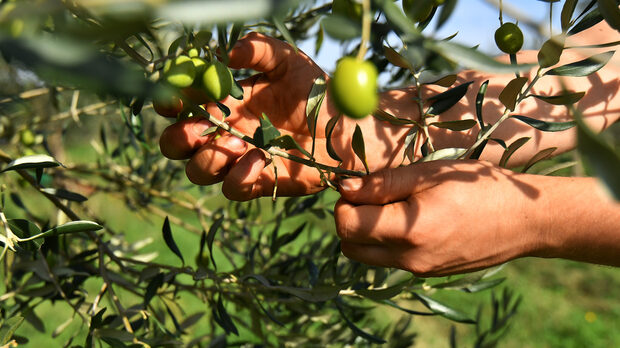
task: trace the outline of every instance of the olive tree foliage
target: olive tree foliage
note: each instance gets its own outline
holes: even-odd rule
[[[469,308],[465,304],[468,294],[493,288],[503,281],[496,270],[476,272],[465,276],[427,280],[402,271],[368,266],[342,258],[333,226],[333,205],[338,196],[328,190],[308,197],[264,199],[241,203],[225,201],[216,187],[195,187],[186,180],[182,161],[169,161],[161,156],[156,141],[167,121],[153,113],[151,101],[160,91],[159,77],[166,61],[197,47],[203,56],[225,55],[244,33],[256,30],[295,44],[310,39],[320,51],[325,34],[342,41],[350,55],[368,47],[368,59],[389,76],[389,85],[415,84],[420,90],[429,82],[447,87],[447,91],[426,101],[418,100],[423,117],[418,123],[379,110],[372,116],[410,129],[403,164],[414,161],[411,150],[421,146],[426,161],[441,158],[477,158],[490,140],[506,147],[504,163],[527,139],[508,144],[489,136],[498,124],[511,116],[544,131],[563,131],[576,123],[550,123],[511,114],[515,105],[528,96],[533,82],[522,81],[518,72],[531,66],[499,63],[475,49],[427,34],[449,20],[457,0],[437,1],[429,15],[417,23],[404,13],[399,3],[388,0],[364,1],[363,12],[371,15],[371,36],[354,14],[332,13],[332,2],[256,0],[200,1],[151,1],[25,0],[0,2],[1,91],[0,114],[0,229],[2,288],[0,295],[0,345],[15,345],[35,339],[19,333],[38,330],[59,346],[221,346],[250,344],[313,346],[386,343],[403,348],[415,342],[414,316],[443,316],[448,321],[475,327],[475,346],[494,346],[506,330],[520,300],[509,290],[491,291],[489,308]],[[464,67],[516,73],[516,79],[502,95],[506,111],[498,123],[487,125],[481,112],[486,84],[478,91],[477,120],[433,123],[430,119],[458,103],[470,84],[454,85],[457,61]],[[220,103],[221,115],[210,115],[195,105],[180,117],[207,117],[217,126],[276,156],[288,156],[320,170],[328,187],[330,174],[364,175],[315,162],[310,149],[300,149],[292,138],[282,137],[265,118],[255,134],[240,134],[226,124],[227,106]],[[561,2],[562,32],[571,35],[604,19],[617,28],[619,24],[616,1],[569,1]],[[618,155],[583,125],[575,109],[580,148],[618,197]],[[431,139],[424,137],[430,126],[466,131],[479,123],[483,130],[472,148],[434,150]],[[549,70],[542,61],[538,75],[584,76],[599,70],[609,58],[610,53]],[[308,126],[312,129],[326,90],[323,81],[316,81],[308,98]],[[463,303],[441,303],[434,296],[441,291],[461,291]],[[584,94],[565,92],[546,101],[570,105]],[[358,131],[351,146],[365,163],[364,136]],[[552,153],[548,149],[535,156],[525,170]],[[253,71],[233,71],[236,81],[251,75]],[[398,46],[388,45],[388,36],[400,39]],[[457,347],[455,329],[449,341]],[[289,155],[295,149],[306,157]]]

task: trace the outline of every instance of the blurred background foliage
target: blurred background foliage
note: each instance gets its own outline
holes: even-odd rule
[[[265,199],[241,203],[224,200],[218,186],[199,187],[187,182],[182,163],[163,158],[157,145],[160,132],[171,122],[155,115],[150,104],[163,63],[193,45],[225,52],[243,31],[258,30],[293,43],[312,39],[318,52],[325,34],[343,41],[351,54],[359,48],[359,24],[331,14],[331,2],[257,0],[179,1],[22,0],[0,2],[0,145],[2,200],[0,207],[3,251],[0,299],[0,345],[55,346],[183,346],[194,347],[255,346],[365,346],[384,343],[389,347],[428,346],[495,346],[501,337],[508,347],[567,346],[609,347],[620,341],[617,324],[620,317],[619,276],[616,270],[570,262],[527,259],[513,262],[504,267],[457,277],[422,279],[402,271],[365,266],[341,257],[331,214],[338,195],[330,190],[309,197]],[[417,44],[408,59],[432,70],[433,75],[450,73],[458,66],[432,48],[435,41],[424,32],[429,22],[414,24],[390,1],[372,2],[379,19],[373,26],[370,59],[389,76],[389,86],[412,83],[406,68],[391,65],[384,53],[384,40],[391,34]],[[532,166],[531,173],[562,165],[566,167],[554,174],[577,175],[590,172],[575,152]],[[456,1],[449,0],[432,11],[439,25],[448,20]],[[617,124],[603,136],[617,145]],[[52,231],[44,238],[22,241],[42,231]],[[237,80],[251,75],[252,71],[233,71]],[[9,248],[11,234],[22,239]],[[580,1],[579,10],[597,1]]]

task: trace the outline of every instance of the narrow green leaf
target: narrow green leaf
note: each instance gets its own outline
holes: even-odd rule
[[[384,46],[384,55],[387,60],[392,64],[395,66],[400,67],[406,69],[412,69],[412,67],[408,60],[404,58],[396,51],[392,48],[388,46]]]
[[[276,254],[279,249],[284,246],[295,240],[302,233],[306,226],[306,223],[303,223],[302,225],[296,228],[293,232],[287,233],[281,236],[274,240],[270,247],[270,254],[272,255]]]
[[[345,321],[347,325],[356,335],[365,339],[372,343],[379,344],[383,344],[387,342],[384,339],[366,332],[361,329],[354,324],[345,314],[340,305],[337,306],[337,307],[341,316]]]
[[[75,202],[79,202],[80,203],[85,201],[89,198],[87,198],[80,194],[63,189],[46,188],[42,188],[41,191],[59,198],[64,199]]]
[[[439,30],[446,22],[449,19],[453,12],[456,6],[457,2],[457,0],[446,0],[440,8],[441,8],[438,20],[437,19],[436,30]]]
[[[580,61],[561,66],[547,71],[544,75],[554,75],[563,76],[580,77],[587,76],[599,70],[606,65],[613,55],[615,51],[609,51],[607,52],[601,53],[590,57]]]
[[[402,307],[398,305],[398,304],[391,300],[380,300],[382,301],[378,301],[378,302],[389,306],[395,308],[404,312],[412,315],[427,316],[433,316],[437,314],[433,312],[425,312],[417,311]]]
[[[164,273],[159,272],[156,276],[152,278],[146,288],[145,293],[143,299],[143,306],[146,308],[150,302],[152,298],[156,295],[159,288],[163,285],[164,281]]]
[[[103,228],[103,226],[91,221],[77,220],[79,221],[72,221],[56,227],[41,233],[41,237],[46,237],[59,235],[63,234],[83,232],[90,232],[99,230]]]
[[[546,68],[554,65],[558,63],[564,48],[564,36],[556,36],[551,38],[544,42],[537,55],[538,61],[541,68]]]
[[[488,139],[486,139],[472,152],[469,158],[472,159],[479,159],[484,149],[488,143]]]
[[[594,172],[606,186],[613,197],[620,202],[620,155],[604,142],[585,124],[580,113],[576,112],[577,132],[577,149],[582,155],[584,160],[592,167]]]
[[[462,120],[448,121],[430,123],[429,126],[433,126],[438,128],[447,129],[454,131],[461,131],[468,130],[474,127],[477,123],[477,121],[472,119],[466,119]]]
[[[345,41],[360,37],[361,33],[361,29],[360,25],[342,16],[338,15],[328,15],[323,18],[321,25],[327,35],[336,40]]]
[[[407,280],[386,288],[376,289],[368,290],[370,289],[359,289],[355,290],[355,293],[361,296],[371,299],[375,301],[380,301],[389,299],[394,297],[401,293],[404,288],[410,283],[410,279]]]
[[[522,71],[526,71],[532,68],[533,64],[520,64],[516,65],[510,64],[506,64],[499,62],[490,56],[472,48],[454,42],[438,41],[428,45],[428,48],[445,57],[455,62],[464,67],[476,70],[500,73],[514,73]]]
[[[31,155],[29,156],[25,156],[14,160],[7,164],[5,168],[0,171],[0,173],[5,172],[10,170],[31,169],[40,169],[60,166],[63,165],[52,157],[47,155]]]
[[[288,43],[289,43],[294,49],[296,53],[298,49],[297,47],[294,39],[290,32],[286,26],[282,19],[277,16],[273,16],[272,21],[276,27],[280,32]]]
[[[286,150],[296,149],[302,153],[307,157],[312,158],[311,154],[300,146],[291,135],[283,135],[269,141],[269,145],[279,147]]]
[[[173,238],[169,221],[168,217],[166,215],[162,229],[162,232],[164,240],[169,249],[180,258],[183,264],[184,264],[184,259],[180,251]]]
[[[578,33],[584,30],[588,29],[602,21],[604,19],[600,12],[599,12],[598,8],[596,8],[590,12],[569,30],[568,34],[573,35]],[[587,7],[582,13],[582,16],[588,9]],[[592,6],[597,1],[595,0],[591,2]]]
[[[521,172],[524,173],[529,169],[535,164],[543,160],[550,158],[555,150],[557,150],[557,147],[552,147],[550,148],[544,149],[540,151],[531,158],[526,164],[523,168]]]
[[[215,220],[209,229],[209,230],[206,237],[207,245],[212,263],[214,267],[215,268],[216,268],[216,264],[214,258],[212,249],[216,233],[220,228],[222,224],[223,220],[223,217],[219,217],[219,218]]]
[[[281,134],[277,128],[275,128],[266,115],[263,112],[260,122],[260,126],[256,130],[254,134],[253,138],[257,147],[265,149],[269,147],[270,141],[280,136]]]
[[[342,159],[338,155],[333,147],[332,140],[332,135],[336,125],[339,120],[342,116],[340,113],[338,116],[333,117],[327,122],[325,131],[326,137],[326,150],[329,156],[333,159],[339,162],[342,162]]]
[[[103,316],[107,309],[107,307],[104,307],[91,317],[90,328],[91,332],[93,330],[101,327],[103,320]]]
[[[479,292],[485,290],[495,287],[500,284],[503,283],[506,278],[496,278],[498,279],[494,279],[485,281],[481,281],[474,284],[469,285],[463,288],[464,291],[471,293]]]
[[[579,101],[585,94],[585,92],[566,92],[562,94],[555,96],[531,95],[536,98],[546,102],[553,105],[568,105],[573,104]]]
[[[317,35],[316,33],[315,48],[315,56],[318,56],[322,47],[324,40],[324,31],[322,26],[320,25],[319,24]]]
[[[542,131],[551,132],[563,131],[571,128],[576,125],[575,121],[559,122],[551,122],[539,120],[519,115],[513,115],[509,118],[513,118],[521,121],[533,127]]]
[[[443,77],[439,79],[432,82],[426,83],[424,84],[433,85],[438,85],[447,88],[451,86],[456,82],[457,76],[458,75],[452,74]]]
[[[482,129],[483,129],[485,125],[484,124],[482,110],[484,98],[488,87],[489,81],[490,80],[486,80],[486,81],[482,83],[476,97],[476,114],[479,125]]]
[[[561,24],[562,32],[567,32],[571,24],[572,17],[574,13],[578,0],[566,0],[562,8],[561,15]]]
[[[399,29],[403,33],[399,35],[403,41],[407,41],[415,39],[420,37],[421,35],[415,23],[413,23],[395,3],[391,0],[379,0],[376,1],[383,12],[389,24]]]
[[[383,121],[388,122],[394,125],[410,125],[415,123],[412,120],[400,118],[396,117],[385,111],[380,109],[377,109],[373,114],[374,117],[378,119]]]
[[[9,318],[3,321],[0,327],[0,344],[5,345],[11,340],[15,332],[24,321],[24,317],[16,315]]]
[[[220,317],[223,321],[225,323],[225,327],[224,328],[227,332],[228,333],[232,333],[238,336],[239,334],[238,330],[232,320],[232,319],[226,310],[222,300],[222,296],[219,296],[217,303],[217,311]]]
[[[306,118],[308,129],[314,141],[316,134],[316,130],[318,119],[319,112],[326,94],[326,82],[323,76],[320,76],[315,79],[307,100],[306,109]]]
[[[500,158],[499,166],[504,167],[506,167],[507,163],[510,158],[514,153],[517,150],[522,146],[528,141],[530,140],[530,137],[523,137],[516,140],[508,146],[502,155],[501,160]]]
[[[429,114],[438,115],[446,111],[459,102],[467,92],[468,88],[474,81],[469,81],[471,82],[464,83],[432,97],[428,99],[428,100],[433,102],[426,112]]]
[[[431,298],[420,294],[414,293],[415,297],[425,306],[435,313],[443,316],[449,319],[457,322],[473,324],[476,322],[465,314]]]
[[[528,81],[528,77],[516,77],[507,84],[499,95],[499,99],[505,107],[512,111],[513,111],[516,105],[516,101],[524,86]]]
[[[370,173],[366,158],[365,144],[362,132],[360,127],[356,123],[356,127],[352,139],[352,147],[356,156],[360,159],[363,164],[367,174]]]
[[[618,2],[615,0],[597,0],[598,7],[601,14],[610,27],[614,28],[618,31],[620,31],[620,11],[618,7]]]
[[[235,45],[239,38],[243,32],[244,28],[244,23],[242,22],[235,22],[232,27],[230,33],[229,39],[228,42],[228,51],[230,51]]]
[[[35,224],[30,221],[23,219],[8,219],[7,221],[10,228],[12,232],[20,238],[24,239],[30,237],[40,234],[41,230]],[[20,242],[18,246],[23,246],[23,244],[26,244],[28,249],[33,251],[39,249],[43,243],[43,241],[40,237],[29,242]]]
[[[244,94],[243,89],[239,83],[233,78],[233,82],[230,94],[232,97],[238,100],[243,100]]]
[[[446,149],[441,149],[424,156],[420,161],[425,162],[439,160],[450,160],[457,159],[465,153],[468,149],[460,148],[444,148]]]

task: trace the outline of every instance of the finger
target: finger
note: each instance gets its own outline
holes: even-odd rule
[[[340,185],[340,192],[343,198],[348,201],[355,204],[368,204],[381,205],[394,202],[407,200],[412,195],[437,185],[438,179],[437,173],[450,171],[452,161],[435,161],[394,168],[387,168],[363,177],[350,178],[341,180]],[[441,180],[447,180],[449,176],[442,176]]]
[[[242,140],[234,136],[226,135],[202,146],[191,158],[186,167],[186,174],[190,181],[199,185],[209,185],[221,181],[228,171],[228,167],[234,163],[246,150],[247,144]]]
[[[397,244],[402,242],[407,237],[402,231],[409,231],[415,217],[415,210],[412,214],[411,208],[408,202],[397,202],[385,205],[362,205],[358,206],[350,204],[340,198],[334,209],[336,226],[338,235],[343,241],[366,244]]]
[[[167,127],[160,136],[160,149],[163,155],[171,159],[186,159],[192,156],[195,151],[203,145],[210,141],[213,137],[213,135],[202,136],[205,130],[212,126],[210,122],[202,118],[193,117],[183,121],[175,123]]]
[[[245,68],[267,73],[272,72],[285,61],[293,52],[292,48],[284,42],[255,32],[251,32],[243,38],[239,40],[229,54],[230,59],[228,64],[231,68],[238,69]]]
[[[252,149],[239,159],[239,161],[233,165],[228,173],[225,177],[223,182],[222,191],[227,199],[239,201],[245,201],[262,196],[266,188],[273,187],[273,180],[264,173],[266,162],[265,154],[259,149]]]
[[[377,245],[354,243],[353,242],[341,241],[341,250],[344,256],[371,266],[388,267],[398,267],[398,254],[392,250],[383,246]]]

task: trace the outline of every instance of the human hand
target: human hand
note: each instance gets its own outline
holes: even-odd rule
[[[222,102],[231,109],[231,114],[225,121],[243,133],[251,136],[259,125],[260,116],[264,113],[281,133],[291,135],[304,150],[312,147],[312,138],[308,130],[306,118],[306,102],[315,79],[320,76],[327,78],[324,72],[302,52],[296,53],[292,47],[282,41],[252,32],[239,41],[230,54],[229,66],[236,69],[245,68],[261,72],[241,82],[244,92],[243,100],[228,98]],[[196,184],[207,185],[223,181],[223,192],[228,199],[245,200],[272,194],[275,178],[272,166],[266,166],[267,161],[264,151],[253,147],[233,136],[225,134],[215,140],[215,135],[200,136],[212,124],[201,118],[191,118],[170,126],[161,134],[160,145],[162,153],[172,159],[190,159],[186,167],[187,177]],[[377,127],[375,118],[370,117],[358,122],[366,135],[366,148],[376,150],[368,154],[368,161],[373,170],[397,164],[397,152],[399,145],[392,144],[400,140],[394,134],[405,134],[407,130],[386,124]],[[313,193],[324,189],[317,169],[276,157],[273,164],[278,168],[278,195],[303,195]],[[333,146],[343,161],[342,168],[361,170],[363,166],[351,149],[350,142],[356,121],[342,117],[334,130]],[[326,152],[325,126],[329,119],[338,115],[328,94],[318,116],[315,158],[317,162],[333,166],[339,165]],[[213,115],[221,114],[216,105],[208,103],[207,111]]]
[[[342,181],[340,191],[342,195],[335,208],[336,224],[343,255],[367,264],[405,269],[421,276],[440,276],[476,270],[503,263],[514,258],[541,253],[546,246],[544,222],[550,212],[547,208],[545,188],[552,185],[546,177],[515,173],[482,161],[437,161],[384,170],[362,178],[347,179]]]

